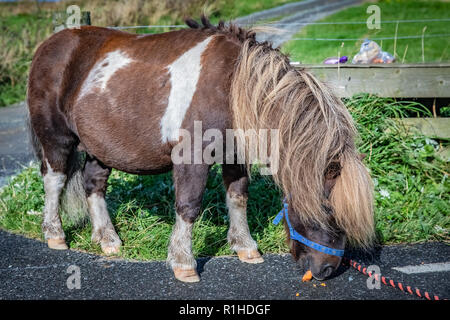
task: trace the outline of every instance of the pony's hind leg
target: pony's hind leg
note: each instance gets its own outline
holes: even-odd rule
[[[65,238],[59,213],[60,203],[60,197],[67,181],[73,178],[73,173],[77,170],[76,153],[76,146],[79,140],[66,125],[66,120],[60,112],[55,112],[53,108],[48,107],[47,101],[42,101],[38,99],[30,99],[30,95],[28,99],[30,118],[30,132],[36,154],[41,162],[41,173],[43,177],[44,189],[45,193],[43,214],[42,231],[49,247],[53,249],[67,249]],[[46,92],[41,92],[39,96],[47,97],[51,95]]]
[[[222,173],[226,191],[226,203],[227,203],[230,225],[227,238],[232,250],[233,250],[237,253],[240,260],[247,263],[261,263],[264,261],[261,255],[258,251],[256,241],[251,237],[248,225],[247,218],[248,183],[247,173],[244,167],[240,165],[230,165],[224,164],[222,167]]]
[[[105,166],[98,160],[87,155],[85,166],[83,171],[85,188],[89,212],[93,229],[91,239],[92,241],[100,244],[102,251],[106,254],[117,254],[119,251],[122,243],[113,226],[106,205],[105,196],[108,178],[111,172],[111,168]]]
[[[200,212],[202,197],[206,184],[209,169],[209,165],[199,164],[191,165],[175,165],[173,171],[173,176],[176,200],[175,206],[176,210],[176,222],[173,229],[168,250],[168,255],[167,262],[171,267],[177,279],[184,282],[198,282],[200,278],[196,270],[196,262],[192,253],[192,230],[194,222]]]
[[[43,215],[42,230],[48,245],[51,249],[63,250],[68,249],[68,247],[65,242],[65,236],[59,214],[59,202],[61,194],[66,182],[67,177],[64,168],[58,168],[57,164],[50,159],[44,158],[41,164],[41,172],[43,176],[44,188],[45,194]],[[53,168],[51,163],[53,163]]]

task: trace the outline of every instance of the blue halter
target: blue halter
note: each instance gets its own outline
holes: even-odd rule
[[[283,208],[277,215],[273,221],[273,224],[278,225],[282,218],[285,217],[290,233],[290,238],[298,241],[309,247],[321,252],[331,255],[342,257],[344,254],[344,250],[330,248],[317,243],[310,240],[304,237],[297,232],[295,230],[292,226],[289,220],[288,215],[288,204],[285,199],[283,202]]]

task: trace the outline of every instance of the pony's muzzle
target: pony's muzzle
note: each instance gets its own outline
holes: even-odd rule
[[[305,259],[305,263],[304,266],[305,270],[311,270],[313,276],[316,280],[320,281],[324,280],[332,275],[336,268],[333,264],[329,263],[327,263],[316,265],[312,263],[310,257],[309,257]]]
[[[326,264],[321,267],[319,272],[317,272],[317,273],[312,270],[312,274],[315,279],[320,281],[324,280],[330,276],[335,270],[335,269],[332,265]]]

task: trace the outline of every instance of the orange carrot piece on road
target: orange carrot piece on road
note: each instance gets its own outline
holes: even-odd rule
[[[309,269],[304,275],[302,279],[302,283],[303,282],[311,281],[312,277],[312,273]]]

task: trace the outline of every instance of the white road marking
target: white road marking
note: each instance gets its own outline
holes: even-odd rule
[[[32,266],[18,267],[14,267],[11,265],[8,266],[8,268],[4,268],[0,269],[0,272],[13,271],[17,271],[34,270],[45,269],[54,268],[65,267],[70,265],[70,263],[65,263],[61,264],[57,264],[40,266]]]
[[[119,50],[115,50],[106,54],[105,58],[96,63],[89,73],[81,88],[78,100],[87,94],[92,91],[93,88],[100,88],[101,91],[103,91],[107,88],[107,84],[110,79],[114,74],[118,70],[124,67],[133,61],[132,59],[128,57],[125,53]]]
[[[426,273],[437,272],[441,272],[450,271],[450,262],[444,262],[442,263],[433,263],[418,265],[413,265],[401,267],[393,267],[392,269],[408,274]]]
[[[163,143],[170,141],[178,141],[179,137],[179,129],[186,113],[190,105],[196,89],[201,69],[201,57],[207,46],[213,37],[210,36],[187,51],[171,64],[167,67],[170,73],[171,89],[166,110],[161,120],[161,135]]]

